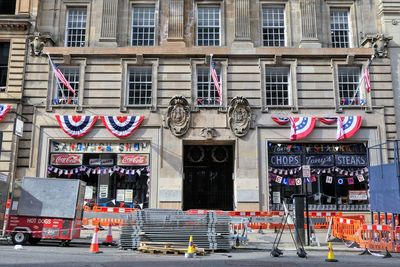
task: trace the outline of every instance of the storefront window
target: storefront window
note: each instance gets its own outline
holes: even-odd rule
[[[48,177],[55,178],[79,179],[86,182],[85,203],[90,206],[97,205],[111,207],[148,207],[149,197],[149,184],[150,174],[149,157],[150,147],[147,142],[135,143],[64,143],[55,141],[51,141],[51,147],[48,171]]]
[[[290,144],[274,143],[268,142],[268,175],[270,183],[270,207],[274,210],[278,210],[283,209],[283,202],[287,203],[290,207],[292,203],[292,195],[295,194],[303,193],[308,195],[308,202],[310,210],[368,210],[368,171],[367,150],[366,145],[362,143],[354,144]],[[306,170],[309,165],[309,178]]]

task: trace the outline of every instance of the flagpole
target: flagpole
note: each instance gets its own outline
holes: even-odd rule
[[[213,54],[210,54],[210,62],[209,77],[208,92],[208,104],[210,104],[211,98],[211,87],[212,71],[212,60]]]

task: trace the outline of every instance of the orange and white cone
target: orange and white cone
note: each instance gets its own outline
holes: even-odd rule
[[[114,243],[112,233],[112,226],[111,221],[109,224],[108,231],[105,241],[104,240],[103,244],[110,245],[114,245]]]
[[[99,250],[98,237],[98,231],[99,231],[97,226],[95,226],[95,228],[92,240],[90,247],[90,252],[93,253],[101,253],[103,252]]]

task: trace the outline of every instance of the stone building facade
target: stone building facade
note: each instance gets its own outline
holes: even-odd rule
[[[17,176],[59,177],[86,180],[88,187],[86,199],[104,205],[129,205],[142,204],[149,207],[253,210],[280,209],[283,201],[291,201],[289,195],[307,190],[314,196],[314,209],[367,209],[368,172],[366,147],[397,137],[390,58],[374,53],[373,40],[365,41],[369,35],[382,34],[381,19],[375,16],[382,1],[288,0],[165,0],[42,0],[39,5],[37,31],[50,38],[41,56],[28,56],[25,71],[24,96],[27,100],[22,114],[30,120],[18,149]],[[121,139],[113,135],[99,119],[89,133],[79,138],[73,138],[64,132],[55,118],[55,114],[89,116],[134,116],[141,123],[133,134]],[[324,124],[318,120],[312,132],[306,138],[291,141],[289,124],[278,125],[272,118],[281,118],[283,124],[291,117],[306,117],[305,125],[317,117],[362,116],[361,128],[350,138],[338,141],[336,124]],[[57,82],[46,52],[71,83],[72,90]],[[368,68],[370,73],[371,93],[367,92],[363,75]],[[71,117],[63,117],[69,126],[79,122]],[[304,170],[311,166],[309,178]]]
[[[20,138],[13,135],[14,119],[22,113],[22,102],[25,66],[26,58],[26,52],[30,42],[29,37],[31,32],[34,28],[38,5],[38,0],[11,0],[9,1],[0,1],[0,108],[1,117],[0,128],[0,141],[1,145],[0,164],[0,232],[2,231],[3,217],[10,186],[15,177],[15,173],[18,147]]]

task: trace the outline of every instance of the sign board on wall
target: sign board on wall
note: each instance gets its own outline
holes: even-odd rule
[[[102,198],[108,198],[108,185],[106,184],[101,184],[100,187],[99,197]]]
[[[125,201],[125,190],[123,189],[117,189],[116,201],[122,202]]]
[[[19,136],[17,137],[22,137],[23,135],[24,122],[18,118],[15,118],[14,123],[14,135]]]
[[[126,189],[125,192],[125,202],[130,203],[134,202],[133,201],[133,190],[130,189]]]
[[[311,176],[311,170],[310,165],[303,165],[302,168],[302,174],[304,178],[310,178]]]
[[[52,154],[51,157],[51,165],[56,165],[60,166],[69,165],[82,165],[82,154]]]
[[[349,190],[349,200],[361,201],[368,200],[368,194],[367,190]]]
[[[301,166],[301,155],[291,155],[281,154],[277,154],[275,155],[271,155],[270,160],[271,165],[277,167],[292,167]]]
[[[102,159],[94,158],[89,160],[89,165],[94,166],[113,166],[114,164],[114,160],[112,159]]]
[[[93,199],[93,186],[86,186],[85,189],[85,194],[84,199]]]
[[[360,155],[354,154],[356,155],[335,155],[336,165],[336,166],[341,167],[362,167],[367,165],[368,164],[367,155]]]
[[[145,166],[149,165],[149,154],[118,154],[118,158],[117,165],[122,166]]]
[[[272,193],[272,202],[275,204],[280,204],[280,198],[281,200],[280,193],[279,191],[275,191],[273,192]]]
[[[54,140],[50,142],[50,149],[51,153],[150,153],[150,144],[146,141],[131,143],[121,143],[99,142],[59,142]]]

